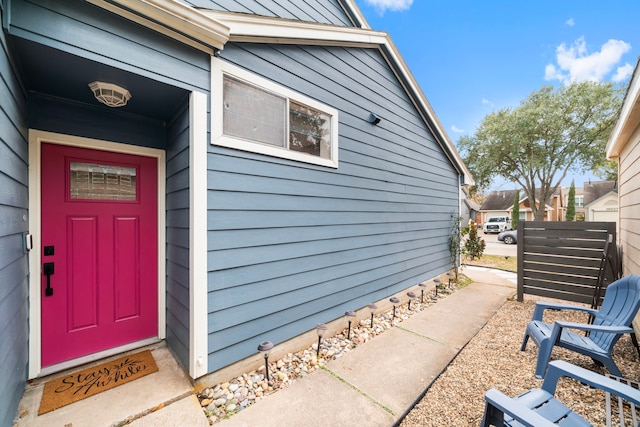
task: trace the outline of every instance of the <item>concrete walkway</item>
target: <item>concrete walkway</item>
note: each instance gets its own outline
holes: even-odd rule
[[[339,426],[346,425],[391,426],[401,420],[458,353],[515,291],[515,274],[474,267],[464,267],[464,274],[472,279],[472,284],[455,292],[375,338],[361,345],[288,387],[269,396],[228,419],[216,424],[222,427],[236,427]],[[159,372],[41,416],[36,416],[43,385],[37,380],[28,385],[20,409],[21,417],[16,426],[107,426],[134,419],[129,425],[136,427],[167,426],[209,426],[208,422],[193,392],[190,381],[165,347],[159,346],[152,351],[159,368]]]
[[[414,315],[378,337],[359,346],[338,359],[328,362],[324,368],[296,381],[293,385],[272,395],[230,418],[219,423],[220,427],[345,426],[391,426],[404,416],[422,396],[425,391],[469,341],[515,292],[515,274],[501,272],[497,274],[482,268],[465,267],[464,274],[474,280],[472,284],[448,296],[429,308]]]

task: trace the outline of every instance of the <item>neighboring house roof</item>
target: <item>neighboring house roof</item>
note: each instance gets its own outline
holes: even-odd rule
[[[609,138],[606,148],[606,154],[608,158],[613,158],[618,157],[625,147],[631,140],[632,135],[640,123],[640,59],[639,59],[634,70],[629,86],[619,113],[619,117]]]
[[[194,43],[198,41],[205,46],[196,46],[206,51],[206,45],[222,50],[227,42],[240,42],[336,46],[346,46],[378,49],[391,68],[427,126],[456,170],[461,176],[461,183],[473,185],[473,178],[411,72],[388,34],[384,32],[371,30],[359,9],[353,0],[341,0],[341,5],[357,26],[351,27],[260,16],[242,13],[222,12],[195,8],[181,4],[176,0],[149,0],[142,2],[127,0],[116,0],[112,3],[102,0],[90,0],[92,3],[153,29],[185,42]]]
[[[489,194],[482,205],[480,210],[485,211],[506,211],[512,208],[515,197],[518,190],[502,190],[498,191],[495,191]]]
[[[512,209],[517,190],[501,190],[490,193],[483,204],[480,209],[482,211],[507,211]],[[550,203],[554,196],[561,196],[561,188],[559,187],[548,199],[545,204],[547,209],[551,208]],[[525,196],[519,200],[520,204],[528,199],[524,190],[520,190],[520,194]]]
[[[617,194],[618,192],[618,188],[617,181],[600,181],[594,182],[586,183],[584,187],[584,204],[585,206],[589,205],[602,198],[612,193]]]

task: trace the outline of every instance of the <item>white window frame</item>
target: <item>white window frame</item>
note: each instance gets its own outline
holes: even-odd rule
[[[334,168],[338,168],[338,110],[321,103],[317,101],[241,68],[228,63],[218,58],[212,57],[211,90],[212,97],[211,114],[211,144],[271,156]],[[275,94],[317,110],[330,116],[331,140],[330,159],[271,145],[225,135],[223,131],[223,91],[225,75],[241,80]],[[290,132],[287,127],[286,131],[287,139]],[[288,113],[286,119],[288,124]]]

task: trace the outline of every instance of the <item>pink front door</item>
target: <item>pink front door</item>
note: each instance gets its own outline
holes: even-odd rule
[[[157,336],[157,167],[155,158],[146,157],[51,144],[42,144],[41,187],[42,246],[41,250],[42,366],[47,366],[147,338]]]

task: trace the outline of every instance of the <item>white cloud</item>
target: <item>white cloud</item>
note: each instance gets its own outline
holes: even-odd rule
[[[452,124],[451,129],[454,133],[464,133],[464,129],[461,129],[457,127],[454,124],[453,126]]]
[[[574,26],[575,24],[575,22],[573,18],[568,19],[565,23],[565,24],[569,26]]]
[[[494,106],[493,102],[490,101],[490,100],[483,98],[482,100],[482,104],[491,106],[492,107]]]
[[[634,68],[631,64],[627,63],[624,63],[626,64],[622,66],[617,68],[616,72],[612,78],[613,81],[617,83],[623,81],[632,75]]]
[[[366,3],[374,7],[378,13],[383,14],[386,10],[395,11],[399,11],[408,10],[412,4],[414,0],[365,0]]]
[[[612,71],[623,55],[631,49],[631,45],[623,41],[611,39],[604,44],[598,52],[588,53],[586,43],[584,37],[580,37],[572,46],[567,47],[564,43],[556,48],[556,54],[557,66],[553,64],[548,64],[545,69],[545,80],[558,80],[566,84],[573,82],[584,81],[601,81]]]

